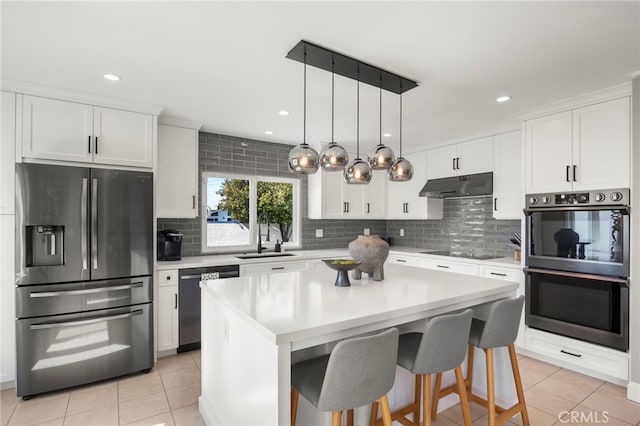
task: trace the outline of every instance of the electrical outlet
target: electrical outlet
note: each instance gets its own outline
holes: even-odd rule
[[[364,230],[363,234],[366,236],[370,235],[370,229],[368,228],[364,228]]]
[[[402,237],[404,237],[404,229],[400,229],[399,235]]]
[[[224,335],[226,343],[229,344],[229,320],[226,318],[225,317],[223,322],[224,326]]]
[[[323,229],[317,229],[316,228],[315,233],[316,238],[323,238]]]

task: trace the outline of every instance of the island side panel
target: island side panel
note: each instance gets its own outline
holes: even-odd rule
[[[199,401],[200,412],[207,425],[288,425],[290,421],[290,379],[291,349],[289,343],[277,346],[256,329],[256,324],[238,315],[210,294],[204,289],[202,293],[202,340],[201,344],[202,392]]]

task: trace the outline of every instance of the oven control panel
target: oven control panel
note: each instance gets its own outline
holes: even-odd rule
[[[527,195],[525,202],[527,208],[540,208],[551,207],[574,206],[628,206],[630,203],[630,191],[627,187],[622,189],[615,189],[585,192],[565,193],[554,193],[532,194]]]

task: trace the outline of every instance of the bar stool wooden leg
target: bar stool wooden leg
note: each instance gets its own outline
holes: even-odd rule
[[[385,394],[383,397],[378,400],[380,403],[382,414],[383,425],[386,426],[392,426],[391,412],[390,409],[387,397]]]
[[[347,409],[347,426],[353,426],[354,424],[354,411],[353,409],[349,409],[348,411]]]
[[[299,392],[293,388],[291,388],[291,426],[295,426],[296,422],[297,412],[298,400],[299,396]]]
[[[485,348],[486,358],[487,386],[488,419],[488,426],[495,426],[496,422],[496,413],[494,383],[494,373],[493,356],[493,352],[492,348]]]
[[[377,417],[379,404],[378,400],[377,400],[372,403],[371,407],[370,420],[370,426],[375,426],[377,421]],[[294,426],[296,425],[291,425]]]
[[[467,377],[465,381],[468,393],[472,393],[473,368],[474,360],[474,345],[470,344],[468,347],[467,364]]]
[[[518,400],[518,403],[520,406],[522,422],[524,426],[529,426],[529,421],[528,414],[524,397],[524,393],[520,374],[519,369],[517,357],[514,344],[512,342],[508,347],[512,369]]]
[[[461,367],[459,365],[455,370],[456,381],[458,386],[458,392],[460,399],[464,422],[464,426],[470,426],[472,422],[471,421],[471,417],[468,399]]]
[[[423,413],[423,426],[431,426],[431,374],[424,374],[422,378],[422,389],[423,405],[422,409]]]
[[[342,412],[340,411],[334,411],[332,414],[332,426],[342,426]]]
[[[415,375],[414,399],[415,409],[413,413],[413,421],[416,426],[420,426],[420,420],[421,398],[421,375]]]
[[[442,373],[436,373],[432,405],[431,410],[431,420],[435,420],[437,415],[438,405],[440,397],[441,389]]]

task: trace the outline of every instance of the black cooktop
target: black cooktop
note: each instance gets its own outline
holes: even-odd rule
[[[449,251],[424,251],[418,253],[444,256],[465,258],[469,259],[486,260],[501,258],[501,256],[487,255],[471,255],[457,254],[453,254]]]

